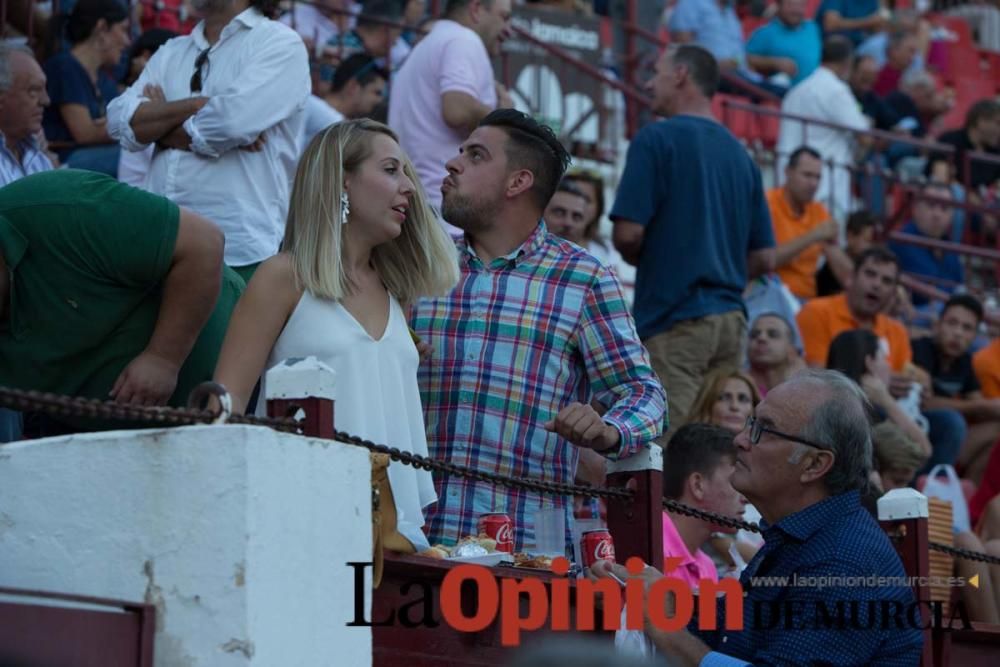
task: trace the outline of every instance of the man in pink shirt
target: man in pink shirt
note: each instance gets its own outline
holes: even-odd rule
[[[673,436],[664,452],[663,471],[663,496],[696,508],[736,518],[741,516],[746,501],[732,486],[729,480],[735,468],[736,449],[732,432],[713,425],[695,423],[682,426]],[[714,562],[701,549],[715,531],[734,533],[736,529],[720,527],[699,519],[665,511],[663,515],[663,543],[665,568],[669,562],[677,566],[664,574],[684,580],[696,591],[702,579],[719,580]]]
[[[430,33],[417,44],[393,79],[389,105],[388,125],[398,134],[401,145],[410,157],[431,203],[439,210],[442,198],[440,188],[447,171],[444,165],[459,152],[459,146],[484,117],[496,108],[508,108],[514,106],[504,87],[496,82],[490,58],[499,54],[501,42],[509,30],[511,14],[511,0],[447,0],[443,18],[436,22]],[[443,223],[454,236],[461,236],[462,231]]]

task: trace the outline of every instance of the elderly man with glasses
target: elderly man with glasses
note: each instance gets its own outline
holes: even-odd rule
[[[865,397],[855,383],[835,371],[809,369],[771,390],[736,438],[736,466],[730,481],[734,487],[761,511],[764,545],[742,573],[744,630],[721,630],[666,633],[655,628],[647,617],[647,634],[673,665],[746,665],[755,664],[916,666],[922,651],[921,618],[910,587],[903,583],[905,570],[884,532],[860,504],[860,493],[866,486],[872,462],[872,445]],[[630,577],[624,567],[601,561],[592,568],[591,577]],[[640,575],[649,585],[662,575],[649,567]],[[716,627],[724,628],[721,604]],[[706,628],[705,618],[691,624]],[[896,579],[876,585],[879,577]],[[667,616],[673,616],[673,605],[668,603]]]
[[[193,6],[204,18],[190,34],[170,40],[153,55],[137,82],[108,106],[108,132],[128,150],[139,151],[154,143],[157,147],[144,187],[219,224],[226,236],[225,261],[248,282],[258,263],[277,252],[284,228],[291,180],[299,157],[298,142],[304,123],[304,109],[311,86],[307,53],[301,38],[290,28],[267,17],[277,4],[272,0],[193,0]]]

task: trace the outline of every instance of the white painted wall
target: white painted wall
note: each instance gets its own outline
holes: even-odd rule
[[[370,467],[367,451],[355,447],[280,433],[266,428],[230,425],[100,433],[0,445],[0,585],[150,602],[157,606],[156,663],[160,667],[316,666],[339,665],[358,667],[371,665],[370,629],[344,626],[353,616],[354,573],[344,562],[371,560]]]

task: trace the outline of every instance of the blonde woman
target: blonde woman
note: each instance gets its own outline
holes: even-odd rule
[[[244,411],[258,378],[267,369],[288,358],[314,355],[337,371],[337,428],[363,437],[426,456],[425,430],[416,376],[419,357],[408,329],[404,309],[419,296],[445,294],[459,279],[455,247],[434,218],[412,166],[389,127],[364,118],[330,126],[315,137],[302,156],[294,182],[282,252],[260,265],[233,314],[216,369],[216,379],[231,392],[235,411]],[[437,500],[430,473],[391,463],[388,473],[397,507],[398,529],[419,551],[429,546],[422,532],[423,508]]]
[[[717,369],[706,375],[687,420],[687,423],[706,423],[720,426],[736,434],[743,430],[746,420],[760,400],[760,394],[752,378],[744,372],[734,369]]]

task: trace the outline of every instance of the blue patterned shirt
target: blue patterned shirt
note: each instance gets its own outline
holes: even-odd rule
[[[622,440],[617,456],[633,455],[642,444],[660,435],[665,418],[665,394],[650,365],[615,275],[585,250],[548,233],[543,222],[516,251],[485,264],[464,240],[459,240],[461,277],[454,291],[444,298],[421,300],[414,309],[411,326],[434,350],[419,372],[431,457],[478,470],[534,480],[573,483],[578,457],[578,448],[542,427],[564,407],[573,402],[588,403],[593,397],[608,408],[603,420],[618,429]],[[439,502],[428,514],[431,542],[453,543],[464,535],[475,534],[480,514],[505,511],[513,521],[517,551],[534,545],[533,514],[544,506],[565,509],[567,538],[570,530],[572,499],[501,487],[457,477],[436,478]]]
[[[33,137],[23,140],[19,145],[21,153],[20,159],[7,146],[4,135],[0,132],[0,188],[31,174],[54,169],[52,164],[45,152],[41,150],[37,140]]]
[[[914,667],[919,663],[924,638],[920,629],[912,627],[906,616],[915,600],[911,588],[905,585],[883,586],[847,585],[802,586],[802,578],[827,577],[906,577],[900,560],[881,527],[861,505],[858,491],[851,491],[826,499],[770,525],[761,521],[765,544],[745,569],[740,581],[745,591],[743,631],[696,632],[714,649],[701,662],[702,667],[741,665],[796,665]],[[800,586],[761,581],[760,577],[799,579]],[[724,604],[719,607],[718,627],[722,628]],[[900,628],[894,623],[897,610],[903,621]],[[844,614],[839,616],[838,603],[843,605]]]

